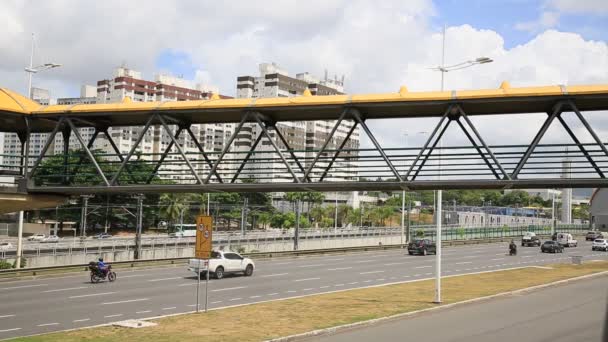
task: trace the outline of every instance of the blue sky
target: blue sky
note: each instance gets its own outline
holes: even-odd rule
[[[539,19],[543,11],[557,12],[548,5],[546,1],[521,0],[437,0],[435,4],[437,11],[437,16],[433,18],[433,25],[440,28],[444,23],[449,26],[456,26],[468,24],[478,29],[489,29],[497,32],[505,39],[505,48],[509,49],[515,46],[526,43],[541,31],[549,27],[526,31],[515,28],[518,23],[533,22]],[[556,24],[552,28],[560,31],[577,33],[587,40],[599,40],[606,41],[608,37],[608,21],[605,16],[587,14],[574,14],[561,12]]]

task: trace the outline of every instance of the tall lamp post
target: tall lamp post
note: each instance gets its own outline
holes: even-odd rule
[[[436,276],[435,303],[441,303],[441,232],[442,210],[442,190],[437,190],[436,211],[436,222],[437,226],[436,233]],[[446,28],[444,24],[442,38],[442,48],[441,65],[430,69],[441,72],[441,91],[444,92],[444,74],[448,72],[468,68],[475,65],[493,62],[493,60],[487,57],[479,57],[475,59],[462,62],[457,64],[446,66],[445,63],[445,50]],[[439,180],[441,177],[441,156],[439,162]],[[442,145],[440,149],[441,152]]]
[[[33,64],[35,35],[32,32],[31,43],[31,50],[29,67],[24,69],[28,74],[28,97],[32,99],[32,74],[62,66],[61,64],[53,63],[47,63],[34,67]],[[23,222],[24,220],[24,211],[19,211],[18,238],[16,256],[15,268],[21,268],[22,248]],[[22,141],[22,155],[26,149],[29,150],[29,137],[26,137],[25,141]],[[22,170],[22,176],[25,177],[28,171],[28,165],[23,165]]]
[[[402,202],[401,223],[401,243],[403,249],[404,245],[409,242],[409,236],[405,237],[405,190],[402,190]],[[408,135],[407,131],[404,131],[405,145],[404,147],[407,148],[408,144]],[[406,171],[407,165],[406,157],[404,157],[404,172]]]

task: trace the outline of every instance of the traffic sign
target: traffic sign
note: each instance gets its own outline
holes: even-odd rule
[[[209,259],[211,254],[212,246],[212,216],[198,216],[196,220],[196,236],[195,253],[195,257],[199,259]]]

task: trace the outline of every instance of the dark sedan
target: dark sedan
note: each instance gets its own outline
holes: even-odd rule
[[[601,232],[597,231],[589,231],[586,235],[586,241],[593,241],[596,239],[600,239],[604,238],[603,234]]]
[[[408,254],[411,255],[415,254],[426,255],[430,253],[436,254],[436,243],[428,239],[416,239],[408,244]]]
[[[545,241],[541,247],[541,252],[543,253],[547,252],[548,253],[563,253],[564,247],[556,241]]]

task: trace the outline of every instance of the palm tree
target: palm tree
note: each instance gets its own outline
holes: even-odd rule
[[[170,222],[175,223],[179,219],[183,212],[185,210],[189,208],[189,205],[187,201],[187,197],[182,194],[170,193],[166,193],[161,195],[160,199],[161,209],[161,214],[167,218]]]

